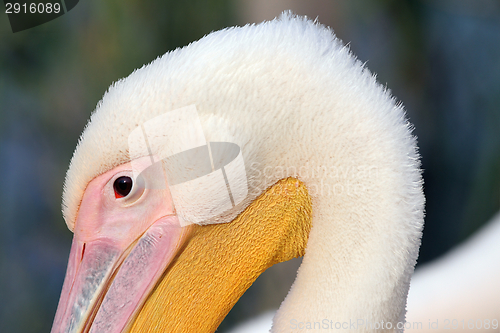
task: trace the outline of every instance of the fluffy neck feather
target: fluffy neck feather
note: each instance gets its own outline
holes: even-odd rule
[[[247,205],[267,188],[285,177],[296,177],[305,183],[312,198],[313,224],[305,256],[294,285],[275,318],[273,332],[289,332],[293,323],[336,322],[379,323],[403,321],[406,295],[418,251],[423,220],[423,197],[416,144],[402,109],[328,29],[305,19],[284,15],[280,19],[254,26],[248,26],[215,32],[192,44],[162,57],[111,87],[94,113],[75,152],[65,183],[64,210],[66,221],[71,229],[85,185],[95,176],[127,161],[127,136],[136,126],[160,114],[192,104],[196,104],[207,141],[226,141],[238,144],[244,157],[249,184]],[[374,331],[377,327],[357,326],[358,331]]]

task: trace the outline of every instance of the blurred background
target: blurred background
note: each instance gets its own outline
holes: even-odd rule
[[[286,9],[311,17],[330,27],[378,77],[405,106],[419,140],[425,179],[426,223],[418,265],[440,256],[486,223],[500,207],[500,1],[496,0],[219,0],[160,1],[118,0],[82,0],[74,9],[61,17],[37,27],[13,34],[4,9],[0,17],[0,231],[0,332],[49,332],[63,282],[72,235],[67,229],[60,212],[60,200],[65,173],[74,148],[91,112],[110,84],[166,52],[194,41],[211,32],[232,25],[240,25],[272,19]],[[264,311],[278,307],[293,281],[300,259],[273,267],[262,275],[233,309],[219,329],[223,331],[239,322]]]

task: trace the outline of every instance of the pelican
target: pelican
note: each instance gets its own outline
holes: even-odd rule
[[[260,274],[272,265],[298,256],[304,256],[295,281],[274,319],[272,332],[350,330],[363,332],[403,330],[406,298],[420,243],[424,205],[419,157],[413,131],[401,105],[327,28],[305,18],[285,13],[276,20],[214,32],[185,47],[166,54],[112,85],[98,104],[77,145],[66,176],[63,197],[63,213],[67,226],[74,234],[66,275],[51,332],[214,332],[231,307]]]

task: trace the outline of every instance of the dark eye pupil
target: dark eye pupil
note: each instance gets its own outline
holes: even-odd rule
[[[118,198],[126,197],[130,192],[132,188],[133,183],[131,178],[126,176],[122,176],[122,177],[117,178],[114,183],[114,187],[115,197]]]

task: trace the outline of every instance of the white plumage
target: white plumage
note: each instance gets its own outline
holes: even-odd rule
[[[489,223],[465,242],[453,249],[447,254],[416,270],[411,282],[408,298],[405,332],[447,332],[451,330],[455,332],[479,331],[490,332],[494,329],[496,319],[496,328],[500,326],[500,270],[500,246],[498,240],[500,236],[500,213],[497,213]],[[265,333],[270,331],[275,311],[268,311],[237,326],[226,333]]]
[[[245,206],[278,180],[290,176],[298,177],[306,184],[313,201],[313,225],[304,259],[295,282],[274,320],[274,332],[288,332],[292,323],[324,321],[343,322],[362,320],[366,323],[400,322],[404,320],[406,298],[411,274],[418,254],[423,218],[424,197],[415,140],[403,110],[373,76],[328,29],[307,19],[285,14],[278,19],[260,24],[217,31],[185,47],[166,54],[114,84],[99,103],[79,142],[66,177],[63,201],[63,212],[68,227],[72,230],[85,187],[93,178],[129,160],[127,138],[133,129],[160,114],[194,104],[198,111],[207,141],[225,141],[239,144],[245,161],[249,190]],[[358,331],[371,331],[370,327],[360,327]],[[228,223],[235,213],[224,217]],[[153,147],[158,154],[163,147]]]

